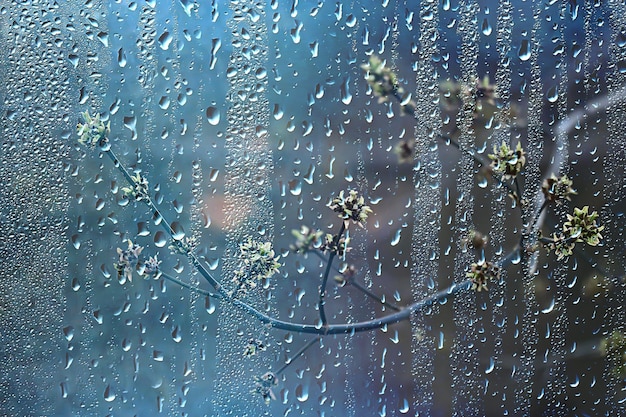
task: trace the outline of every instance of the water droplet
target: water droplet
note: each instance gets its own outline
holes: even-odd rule
[[[492,32],[492,28],[490,24],[489,23],[487,18],[484,18],[483,23],[482,21],[481,29],[482,33],[486,36],[489,36]]]
[[[221,116],[219,110],[215,107],[211,106],[207,108],[206,113],[206,114],[209,124],[215,126],[219,124]]]
[[[293,180],[288,182],[289,191],[290,191],[292,195],[297,196],[301,194],[302,189],[302,185],[301,181],[297,180]]]
[[[295,19],[295,23],[296,27],[291,29],[290,32],[291,37],[293,42],[296,44],[300,43],[301,39],[301,31],[303,27],[303,25],[300,21],[296,20]]]
[[[296,387],[295,393],[296,391],[296,397],[300,402],[304,402],[308,400],[309,396],[309,394],[308,385],[304,385],[300,384]]]
[[[355,16],[352,14],[351,14],[346,17],[346,25],[351,28],[352,28],[357,24],[357,20]]]
[[[150,234],[147,223],[142,221],[137,223],[137,235],[140,236],[147,236]]]
[[[154,242],[157,247],[161,248],[165,246],[167,242],[167,238],[166,234],[162,231],[157,231],[154,236]]]
[[[104,397],[105,401],[110,402],[111,402],[115,400],[116,396],[112,389],[111,389],[110,385],[107,385],[104,391]]]
[[[275,120],[281,120],[284,114],[284,111],[281,105],[277,104],[274,104],[273,111],[273,116]]]
[[[170,105],[170,101],[169,97],[165,96],[162,96],[159,101],[159,107],[164,110],[166,110],[168,109]]]
[[[164,31],[158,39],[158,41],[159,45],[162,50],[168,50],[169,47],[173,39],[173,37],[168,31]]]
[[[171,224],[172,234],[173,239],[178,241],[182,240],[185,236],[185,234],[184,230],[182,226],[179,222],[176,221]]]
[[[518,52],[518,55],[521,61],[526,61],[530,58],[531,54],[531,50],[529,42],[527,39],[523,39],[521,42]]]
[[[71,341],[73,339],[74,335],[74,327],[72,326],[68,326],[64,328],[63,329],[63,333],[67,341]]]
[[[351,78],[347,77],[342,84],[340,90],[341,88],[341,100],[345,105],[349,105],[351,103],[352,99],[352,95],[350,92],[349,87],[349,83],[350,79]]]
[[[122,349],[123,351],[127,352],[131,349],[132,345],[131,341],[127,338],[124,338],[121,343]]]
[[[179,343],[182,339],[181,332],[179,326],[175,326],[172,332],[172,337],[174,341],[174,342]]]
[[[557,101],[559,97],[558,91],[556,86],[551,86],[547,92],[547,100],[551,103],[553,103]]]
[[[409,412],[410,408],[408,400],[405,398],[403,398],[399,408],[400,413],[405,414]]]
[[[205,308],[208,314],[212,314],[214,313],[216,308],[210,297],[206,297],[205,302]]]
[[[75,234],[71,236],[71,242],[75,249],[79,249],[81,245],[81,243],[80,238],[78,234]]]
[[[118,65],[122,68],[124,68],[127,64],[127,59],[124,51],[123,48],[119,48],[117,55],[117,59]]]
[[[395,246],[400,242],[401,236],[401,229],[398,229],[395,234],[394,237],[391,242],[391,246]]]

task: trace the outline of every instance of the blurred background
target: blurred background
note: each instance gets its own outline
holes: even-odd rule
[[[561,416],[623,415],[625,402],[624,277],[624,207],[626,6],[620,2],[545,1],[354,1],[348,2],[139,0],[65,2],[8,1],[0,5],[1,154],[0,313],[2,372],[0,376],[0,416],[137,415],[473,416],[494,415]],[[269,405],[255,391],[255,378],[280,367],[314,336],[271,329],[228,305],[156,277],[119,277],[114,265],[130,240],[144,247],[142,257],[159,256],[163,271],[204,290],[212,289],[183,256],[170,253],[168,237],[144,204],[124,197],[125,179],[103,152],[77,144],[76,125],[85,110],[111,123],[110,144],[123,166],[148,178],[150,192],[168,221],[176,221],[197,244],[194,252],[228,289],[234,289],[233,274],[240,266],[239,245],[249,239],[272,243],[281,264],[280,273],[241,296],[252,306],[284,321],[318,324],[317,304],[325,263],[312,253],[303,255],[289,249],[301,225],[337,234],[342,221],[326,205],[342,190],[357,189],[374,211],[364,228],[349,226],[350,249],[344,263],[354,266],[358,282],[397,306],[407,306],[463,280],[470,264],[483,258],[498,263],[515,249],[542,202],[541,183],[551,173],[570,176],[578,193],[566,204],[549,206],[537,226],[546,237],[558,232],[575,206],[598,211],[604,239],[597,248],[578,243],[576,254],[562,261],[545,249],[513,259],[486,292],[463,291],[415,314],[412,319],[369,332],[323,337],[281,373]],[[480,162],[502,141],[525,148],[527,164],[519,180],[525,215]],[[392,312],[353,287],[330,284],[325,307],[330,323],[353,323],[379,317]],[[366,79],[374,58],[397,76],[399,96],[379,97]],[[475,231],[488,238],[482,252],[467,245]],[[243,354],[251,339],[268,347],[251,358]]]

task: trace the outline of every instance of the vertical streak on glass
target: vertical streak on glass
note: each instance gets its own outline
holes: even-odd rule
[[[222,283],[232,291],[238,285],[232,281],[233,273],[238,266],[239,244],[250,239],[260,242],[273,242],[273,209],[270,180],[273,169],[272,156],[268,142],[269,107],[266,95],[267,78],[258,75],[264,73],[267,64],[268,44],[265,10],[263,4],[243,1],[230,1],[230,15],[227,25],[232,37],[232,50],[228,66],[236,69],[238,73],[229,79],[226,142],[224,216],[224,225],[227,241],[224,257]],[[219,415],[256,416],[268,409],[260,395],[249,394],[254,387],[253,377],[260,376],[269,371],[272,365],[267,356],[243,357],[242,350],[250,338],[266,339],[268,335],[266,330],[239,312],[224,308],[218,319],[217,342],[217,362],[216,407]],[[258,283],[257,287],[240,296],[255,307],[270,314],[271,295]],[[271,279],[281,279],[279,274]]]
[[[524,34],[527,30],[530,23],[534,21],[530,35],[523,38],[528,41],[530,50],[530,58],[523,54],[514,58],[520,63],[522,81],[526,86],[526,95],[528,103],[527,116],[528,129],[526,142],[521,140],[522,147],[527,151],[527,162],[524,169],[524,190],[521,197],[528,201],[533,201],[540,186],[540,175],[539,166],[544,147],[541,116],[543,108],[542,103],[543,99],[541,73],[538,50],[541,46],[541,32],[542,14],[544,3],[539,0],[534,0],[532,4],[532,16],[529,15],[528,7],[520,10],[520,29]],[[515,319],[521,329],[520,335],[521,339],[520,366],[513,382],[516,393],[514,414],[521,415],[530,415],[532,398],[535,387],[532,381],[534,380],[538,337],[536,325],[535,314],[538,308],[535,296],[535,285],[531,267],[535,261],[534,256],[529,256],[521,265],[521,279],[511,293],[518,302],[514,305],[521,316],[516,315]],[[525,217],[520,220],[527,225],[530,221],[529,211],[525,210]],[[524,60],[528,60],[529,64],[523,66]]]
[[[77,335],[72,344],[63,335],[61,328],[70,323],[83,327],[81,310],[88,302],[89,293],[70,290],[71,277],[80,277],[82,284],[93,265],[91,243],[68,216],[77,207],[70,191],[75,181],[64,168],[67,163],[71,169],[76,162],[74,148],[78,91],[83,88],[85,100],[82,105],[94,103],[98,107],[104,89],[89,77],[90,72],[97,73],[107,64],[107,56],[87,69],[83,63],[74,67],[68,62],[66,50],[56,44],[88,43],[87,39],[63,26],[55,26],[55,30],[39,30],[43,22],[67,21],[74,13],[72,5],[45,3],[28,5],[3,1],[0,14],[0,92],[2,103],[0,122],[2,137],[0,141],[0,176],[2,180],[0,195],[1,219],[0,256],[2,267],[0,274],[0,319],[3,361],[0,388],[0,413],[4,415],[52,415],[60,413],[58,404],[63,400],[58,384],[71,379],[67,359],[78,357],[73,350],[89,351],[89,342]],[[87,377],[80,376],[80,381],[72,380],[69,395],[90,404],[93,398],[76,386],[88,388]],[[79,248],[69,246],[70,236],[75,233],[83,240]],[[93,41],[94,50],[99,50],[98,41]],[[93,12],[101,12],[100,7],[94,7]]]
[[[155,90],[155,80],[158,64],[155,58],[156,54],[155,46],[156,42],[156,9],[146,2],[141,7],[138,25],[138,38],[136,45],[139,50],[137,53],[137,57],[140,63],[137,70],[138,74],[138,80],[141,86],[143,95],[146,101],[145,105],[140,106],[141,112],[140,118],[143,122],[143,129],[142,133],[144,150],[150,152],[152,142],[156,136],[154,106],[156,103],[150,101],[155,99],[156,95]],[[152,160],[148,156],[147,160]]]
[[[540,342],[539,346],[543,348],[538,354],[548,358],[545,386],[541,386],[543,381],[538,381],[537,389],[543,389],[545,393],[542,399],[548,412],[555,412],[563,407],[558,403],[567,397],[565,356],[569,322],[567,308],[572,302],[571,289],[567,288],[568,278],[573,272],[563,263],[559,263],[551,267],[553,288],[545,293],[546,298],[554,302],[554,307],[550,313],[540,318]],[[542,102],[546,103],[547,111],[557,114],[557,120],[566,120],[567,92],[567,60],[563,58],[567,55],[567,49],[557,58],[548,55],[545,49],[538,62],[543,62],[542,69],[551,76],[545,78],[550,79],[547,100],[542,97]],[[551,124],[547,129],[550,137],[555,139],[551,157],[552,164],[544,175],[554,173],[559,176],[567,173],[566,169],[568,157],[568,131],[559,131],[559,125]],[[565,4],[556,4],[545,6],[541,13],[549,15],[558,22],[558,30],[554,25],[550,30],[549,36],[551,40],[558,39],[564,46],[563,29],[567,14]],[[543,194],[538,186],[535,190],[535,210],[543,200]],[[531,274],[535,275],[538,260],[536,256],[531,265]],[[555,99],[550,90],[557,88],[558,97],[554,103],[548,104]],[[544,332],[544,326],[549,326],[550,330],[549,334]],[[533,35],[539,36],[543,31]],[[546,65],[547,61],[554,65]]]
[[[479,330],[482,325],[477,310],[477,297],[473,292],[456,295],[453,300],[454,322],[456,329],[450,358],[453,376],[452,381],[453,393],[453,416],[484,415],[484,406],[480,395],[476,395],[477,390],[483,393],[484,383],[479,366],[483,345],[479,336]],[[456,281],[463,278],[470,264],[476,261],[474,252],[462,250],[462,239],[467,236],[468,231],[473,229],[474,194],[473,189],[475,181],[474,168],[475,161],[468,154],[460,154],[457,167],[458,175],[456,182],[455,222],[452,231],[457,244],[454,262],[454,276]],[[472,0],[462,0],[459,4],[459,11],[457,31],[459,35],[461,45],[460,58],[461,76],[457,81],[473,90],[478,80],[477,69],[479,33],[477,24],[478,4]],[[456,119],[461,133],[457,139],[462,149],[475,149],[475,127],[473,122],[476,105],[474,97],[467,97],[463,102]]]
[[[608,335],[616,331],[626,334],[626,312],[624,308],[626,304],[626,291],[624,291],[624,275],[623,266],[626,260],[626,253],[624,249],[623,234],[619,231],[623,230],[623,218],[614,214],[624,209],[618,205],[626,199],[624,183],[626,176],[624,165],[624,133],[626,129],[626,113],[625,109],[626,95],[626,49],[618,46],[623,40],[626,29],[626,7],[621,1],[611,0],[609,2],[611,35],[608,41],[611,70],[606,72],[609,106],[605,112],[608,128],[606,153],[598,170],[603,173],[604,181],[602,193],[605,203],[604,207],[600,210],[600,223],[605,226],[606,241],[604,246],[611,256],[605,260],[596,259],[600,265],[622,278],[616,283],[614,277],[603,277],[617,287],[610,291],[607,298],[607,311],[603,334]],[[623,388],[623,373],[620,379],[615,373],[616,362],[607,360],[603,378],[607,386],[605,399],[612,409],[611,415],[626,415],[626,395]]]
[[[353,337],[347,337],[345,344],[344,366],[345,396],[346,415],[351,416],[360,415],[362,411],[357,412],[356,407],[355,388],[362,389],[359,382],[355,381],[354,375],[358,368],[358,362],[355,362],[353,353],[355,346],[358,346]],[[361,134],[355,140],[355,144],[357,152],[356,160],[357,166],[357,170],[356,174],[358,187],[365,197],[368,195],[368,185],[363,158],[363,150]],[[357,49],[358,30],[359,26],[358,21],[351,30],[346,27],[346,36],[351,39],[352,46],[350,49],[350,55],[355,54]],[[354,320],[354,307],[346,309],[345,316],[346,323]],[[354,89],[354,95],[358,97],[358,77],[352,77],[352,82],[351,89]],[[362,242],[367,242],[367,231],[362,231],[358,240]],[[350,4],[349,9],[354,10],[356,5],[354,0]],[[365,253],[365,248],[361,247],[360,253]],[[350,307],[355,303],[349,302]],[[348,60],[353,58],[349,55]]]
[[[498,97],[504,107],[495,114],[495,123],[496,127],[491,142],[487,144],[487,151],[491,152],[492,144],[498,144],[503,142],[510,143],[512,135],[511,131],[517,122],[513,117],[511,98],[511,68],[512,36],[511,32],[512,12],[512,5],[510,0],[504,0],[499,2],[497,13],[497,32],[496,49],[500,55],[495,75],[495,84]],[[487,309],[492,311],[492,318],[491,329],[493,330],[492,353],[494,361],[494,369],[485,377],[489,382],[489,391],[487,395],[502,399],[501,410],[503,414],[510,402],[506,402],[504,398],[512,398],[513,394],[507,376],[511,374],[502,364],[504,360],[503,356],[505,337],[508,329],[507,318],[509,307],[506,301],[507,293],[507,272],[502,270],[500,279],[489,287],[489,297]],[[488,253],[494,256],[493,261],[497,261],[498,257],[496,253],[506,243],[505,225],[513,220],[509,208],[510,202],[501,189],[491,186],[491,192],[488,196],[491,211],[488,247]]]
[[[441,117],[437,102],[439,77],[433,64],[433,57],[438,54],[439,20],[438,3],[433,0],[424,0],[420,5],[419,16],[428,16],[432,15],[432,19],[420,19],[419,26],[420,35],[417,62],[415,99],[416,105],[416,122],[414,134],[416,139],[413,184],[415,185],[411,259],[411,291],[414,300],[423,299],[437,290],[439,247],[438,235],[441,223],[441,165],[436,144],[438,140],[436,136],[441,130]],[[432,334],[430,319],[423,314],[416,314],[411,317],[412,337],[413,414],[432,415],[433,401],[434,358],[436,347]],[[435,316],[439,307],[433,306],[431,315]]]

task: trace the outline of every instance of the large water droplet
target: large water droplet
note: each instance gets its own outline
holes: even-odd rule
[[[171,224],[172,232],[172,236],[174,240],[178,240],[178,241],[182,240],[185,236],[185,234],[184,230],[182,226],[179,222],[176,221]]]
[[[216,107],[211,106],[207,108],[206,113],[207,119],[209,123],[210,124],[214,126],[218,125],[221,117],[220,112]]]
[[[530,58],[531,54],[531,50],[529,42],[527,39],[523,39],[521,42],[518,52],[518,55],[521,61],[526,61]]]
[[[173,39],[173,37],[168,31],[164,31],[158,39],[158,42],[161,49],[166,50],[168,49]]]
[[[165,246],[167,242],[167,238],[165,233],[162,231],[157,231],[154,236],[154,242],[157,247],[161,248]]]

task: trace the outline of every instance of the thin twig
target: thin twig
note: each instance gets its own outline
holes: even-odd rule
[[[381,304],[396,311],[400,311],[402,308],[388,302],[381,297],[378,296],[362,285],[358,282],[352,279],[348,283],[363,293],[367,296],[375,300]]]
[[[352,285],[357,289],[362,292],[367,296],[377,301],[381,304],[390,308],[396,311],[399,311],[403,308],[397,306],[392,303],[388,302],[381,297],[375,294],[358,282],[357,282],[355,277],[352,277],[348,280],[346,280],[346,284]],[[309,252],[314,254],[324,262],[329,262],[326,258],[316,250],[314,250]],[[333,266],[333,270],[340,274],[343,274],[338,268]]]
[[[336,251],[331,251],[326,267],[320,288],[318,305],[320,317],[323,326],[327,326],[327,320],[324,307],[325,303],[325,297],[326,289],[328,278],[334,257],[336,256]],[[339,232],[335,238],[333,244],[334,248],[338,250],[340,241],[343,234],[345,230],[345,222],[342,222],[341,227]]]
[[[297,352],[282,365],[278,370],[273,373],[277,376],[278,376],[295,360],[301,356],[312,346],[317,342],[321,340],[321,336],[319,336],[306,343],[298,352]]]

